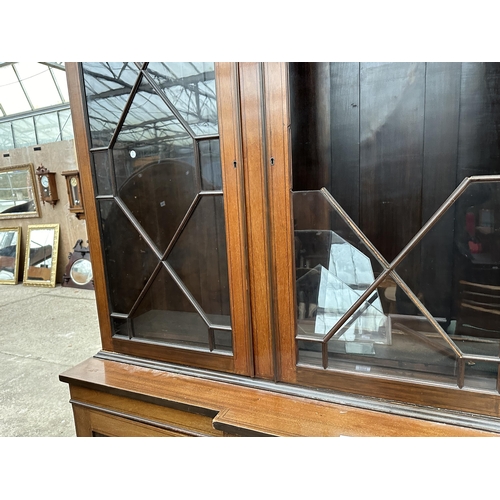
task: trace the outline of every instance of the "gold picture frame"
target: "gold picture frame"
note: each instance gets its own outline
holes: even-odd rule
[[[18,280],[19,266],[19,258],[21,250],[21,227],[12,227],[10,228],[0,228],[0,284],[17,284]]]
[[[23,284],[28,286],[55,287],[57,266],[57,261],[59,237],[59,224],[43,224],[39,225],[29,225],[26,240],[26,248],[24,270]]]

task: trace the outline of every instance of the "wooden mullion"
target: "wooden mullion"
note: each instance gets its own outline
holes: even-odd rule
[[[274,380],[275,376],[271,290],[270,260],[269,255],[270,249],[268,219],[267,184],[265,165],[265,143],[262,80],[262,68],[260,63],[239,63],[242,124],[243,166],[245,185],[246,217],[248,241],[248,249],[252,328],[255,376],[262,378]]]
[[[271,253],[274,306],[273,312],[276,336],[277,379],[295,383],[296,346],[295,337],[296,326],[295,309],[295,292],[293,234],[293,220],[291,206],[291,192],[292,182],[290,152],[290,120],[288,94],[288,65],[284,63],[264,63],[264,72],[266,127],[267,163],[270,224]]]
[[[233,63],[215,63],[220,143],[224,208],[226,232],[231,321],[233,333],[234,372],[245,375],[254,375],[252,349],[248,265],[246,253],[246,228],[243,167],[243,157],[241,147],[241,129],[240,102],[238,82],[238,65]]]

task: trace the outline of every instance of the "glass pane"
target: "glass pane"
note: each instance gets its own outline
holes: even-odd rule
[[[293,194],[296,248],[298,333],[301,362],[321,365],[321,345],[313,341],[323,336],[356,299],[356,291],[324,257],[321,263],[313,260],[296,240],[302,230],[314,226],[309,222],[323,217],[322,230],[328,221],[321,200],[301,205],[300,193],[305,197],[314,189],[326,188],[374,246],[390,263],[448,198],[463,178],[479,175],[485,176],[484,182],[472,184],[398,265],[396,271],[423,306],[411,299],[394,276],[387,277],[378,288],[377,303],[363,304],[329,343],[330,366],[357,370],[356,364],[363,356],[372,361],[359,364],[360,370],[382,373],[401,369],[400,376],[453,383],[456,379],[460,354],[498,358],[500,338],[500,184],[486,177],[500,172],[498,88],[500,84],[500,63],[292,63],[290,69],[292,132],[292,165],[294,190],[301,191]],[[465,386],[495,390],[498,364],[486,360],[466,360]],[[389,342],[376,343],[372,332],[390,329]],[[354,243],[333,228],[329,228],[349,243]],[[427,310],[438,325],[426,319]],[[376,278],[385,264],[372,272]]]
[[[157,257],[130,222],[115,202],[106,200],[98,200],[101,217],[101,222],[103,238],[103,246],[108,284],[108,291],[110,298],[112,312],[128,313],[131,309],[158,262]]]
[[[129,330],[128,323],[127,319],[119,318],[112,317],[112,321],[113,329],[114,336],[124,336],[128,338],[129,336]]]
[[[309,279],[309,275],[314,273],[316,281],[319,277],[317,304],[309,304],[308,317],[314,317],[314,333],[325,337],[336,324],[361,295],[362,291],[343,281],[337,275],[321,266],[318,266],[299,280],[298,288],[304,290],[302,282]],[[350,341],[359,340],[368,340],[381,343],[389,341],[390,329],[377,291],[374,291],[364,303],[363,314],[351,322],[347,322],[338,333],[340,340]],[[299,312],[303,304],[299,303]],[[314,307],[315,311],[311,311]]]
[[[500,182],[472,184],[403,260],[396,270],[429,311],[438,321],[464,353],[498,357],[500,337],[500,225],[496,215],[500,210]],[[400,311],[411,308],[396,297],[396,309]],[[466,375],[465,385],[469,383]],[[472,370],[477,376],[479,372]]]
[[[229,294],[226,249],[223,200],[222,196],[203,196],[168,257],[167,261],[172,267],[206,314],[212,323],[230,326]]]
[[[49,69],[46,65],[42,65],[38,63],[22,62],[18,62],[16,65],[17,72],[30,99],[35,109],[55,105],[63,103],[62,102]]]
[[[99,147],[108,146],[134,84],[139,74],[138,70],[133,63],[113,62],[86,62],[82,64],[83,69],[91,136],[92,147]]]
[[[0,150],[6,150],[10,149],[14,147],[14,143],[13,139],[11,126],[11,122],[0,123]]]
[[[214,332],[215,351],[219,350],[228,352],[232,352],[232,332],[225,330],[219,330],[215,329]]]
[[[199,141],[200,159],[202,182],[202,190],[222,190],[222,175],[220,157],[220,146],[218,138],[217,140],[203,141]]]
[[[51,113],[47,114],[35,116],[35,125],[37,133],[38,140],[38,144],[42,144],[54,142],[60,140],[60,136],[59,123],[57,113]]]
[[[70,140],[74,138],[73,126],[71,118],[71,114],[70,110],[65,110],[58,113],[59,117],[59,121],[62,132],[62,140]]]
[[[500,172],[500,159],[498,90],[500,83],[500,63],[332,63],[292,63],[290,67],[293,189],[299,191],[326,188],[387,260],[392,260],[451,193],[465,176],[473,175],[496,174]]]
[[[64,70],[60,70],[55,68],[52,68],[52,72],[58,84],[59,89],[63,97],[64,101],[65,102],[69,102],[68,87],[66,77],[66,73]]]
[[[14,114],[31,110],[29,103],[26,97],[11,65],[10,65],[0,69],[0,87],[1,91],[0,98],[0,103],[4,110],[6,115]]]
[[[131,177],[137,174],[142,167],[147,167],[165,160],[174,160],[177,165],[184,165],[186,174],[190,179],[185,181],[195,186],[200,186],[198,175],[195,169],[193,140],[147,81],[144,80],[134,98],[118,137],[113,150],[115,167],[118,189],[121,190],[123,184]]]
[[[328,344],[328,367],[337,369],[381,375],[396,376],[410,380],[424,380],[456,385],[457,377],[457,356],[437,330],[425,317],[420,315],[383,313],[371,310],[363,304]],[[321,344],[304,341],[299,341],[299,361],[303,363],[321,366]],[[374,341],[369,334],[378,328],[380,331],[379,336],[388,340],[382,343]],[[381,330],[387,331],[384,335]]]
[[[151,340],[163,341],[175,344],[187,345],[208,348],[208,328],[206,324],[170,276],[166,269],[162,266],[152,285],[148,290],[141,302],[139,307],[132,316],[132,321],[134,336]]]
[[[197,188],[194,180],[195,174],[194,166],[182,161],[174,160],[165,160],[157,163],[151,158],[146,158],[146,162],[152,161],[142,167],[139,158],[119,163],[123,156],[114,152],[115,168],[123,172],[125,164],[138,170],[121,186],[120,193],[121,198],[162,253],[166,250],[169,243],[189,209],[197,194]],[[120,150],[121,154],[125,150]]]
[[[111,178],[110,163],[109,153],[106,149],[106,151],[98,151],[91,153],[93,159],[94,167],[94,177],[96,181],[97,189],[97,195],[108,195],[112,194]]]
[[[298,333],[324,336],[372,283],[384,269],[382,264],[328,201],[321,191],[295,192],[292,196],[294,215],[294,224]],[[378,291],[374,291],[371,310],[379,309],[383,313],[383,308]],[[384,341],[384,334],[380,337],[377,341]]]
[[[34,122],[32,117],[29,118],[16,120],[12,122],[15,145],[16,148],[19,148],[37,144],[35,133]]]
[[[203,137],[197,143],[184,120],[205,135],[207,123],[217,132],[216,106],[212,108],[208,97],[215,97],[213,66],[188,66],[179,73],[181,80],[170,82],[154,77],[171,100],[168,105],[164,94],[159,95],[144,75],[132,99],[129,94],[136,78],[124,83],[128,76],[139,73],[117,63],[85,63],[84,67],[94,145],[108,145],[118,120],[124,120],[109,151],[92,151],[98,196],[115,196],[117,201],[99,199],[106,269],[115,335],[132,336],[153,342],[212,351],[232,352],[232,344],[226,247],[224,205],[222,195],[206,195],[201,192],[222,189],[219,140]],[[115,117],[108,116],[101,127],[97,119],[98,103],[116,108]],[[167,262],[159,263],[158,253],[163,253]],[[125,117],[121,115],[128,98],[128,107]],[[147,245],[141,235],[148,240],[156,252]],[[130,315],[128,321],[120,315]],[[134,219],[133,225],[125,214]],[[177,111],[184,117],[180,120]]]
[[[467,361],[465,365],[465,387],[485,390],[496,391],[497,385],[498,369],[499,363],[480,361]]]
[[[216,96],[214,63],[200,62],[150,62],[147,71],[154,79],[162,91],[188,124],[193,132],[197,135],[217,134],[218,130]]]

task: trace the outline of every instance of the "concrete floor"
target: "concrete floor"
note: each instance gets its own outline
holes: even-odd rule
[[[19,285],[0,285],[0,436],[46,437],[63,436],[75,436],[68,386],[57,379],[60,373],[94,355],[101,348],[94,291],[57,286],[52,288]]]

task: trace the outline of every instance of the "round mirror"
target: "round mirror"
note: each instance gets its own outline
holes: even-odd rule
[[[75,261],[71,268],[70,275],[72,280],[77,284],[81,285],[85,285],[89,283],[93,278],[92,269],[90,261],[84,259],[80,259]]]

